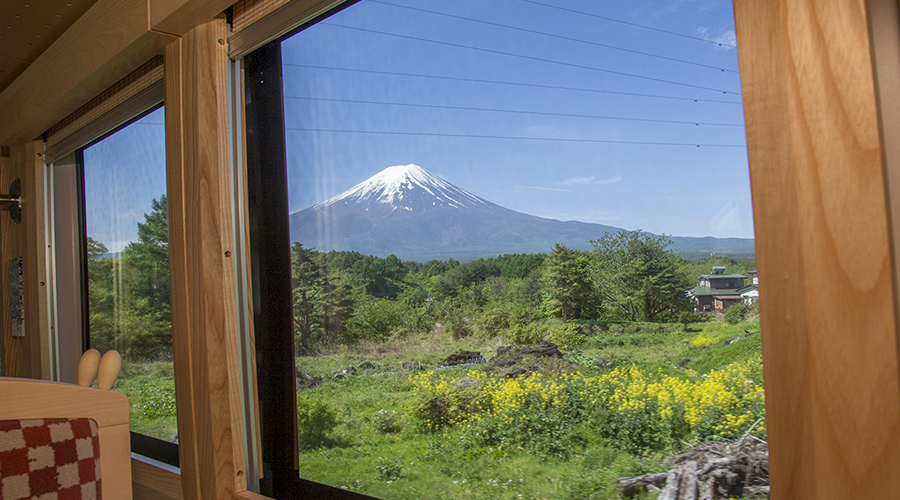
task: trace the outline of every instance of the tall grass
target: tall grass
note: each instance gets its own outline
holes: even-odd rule
[[[506,499],[529,498],[616,499],[615,478],[666,470],[665,458],[680,441],[724,438],[742,433],[762,414],[760,335],[753,335],[726,346],[723,342],[760,329],[754,321],[729,326],[715,321],[690,325],[587,322],[547,323],[540,332],[556,331],[565,341],[564,360],[543,364],[532,377],[513,379],[485,372],[483,366],[437,370],[447,356],[461,350],[478,351],[490,359],[504,342],[499,336],[475,335],[459,338],[439,325],[428,332],[333,348],[314,356],[297,357],[297,367],[306,374],[322,379],[320,385],[298,393],[302,445],[299,460],[301,477],[378,497],[392,499]],[[115,388],[131,398],[132,430],[171,440],[177,433],[171,364],[147,363],[128,367]],[[388,367],[411,361],[419,362],[423,372],[388,371]],[[362,370],[364,364],[380,366],[382,370]],[[351,365],[357,371],[335,377]],[[442,425],[434,425],[436,415],[443,419]],[[753,432],[764,433],[764,423]]]

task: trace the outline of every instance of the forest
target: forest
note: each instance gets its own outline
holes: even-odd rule
[[[290,249],[296,348],[299,355],[314,354],[330,347],[353,344],[362,340],[377,341],[428,330],[441,323],[457,339],[476,333],[482,336],[499,336],[512,340],[526,336],[538,321],[553,319],[691,323],[696,319],[691,302],[685,292],[694,285],[698,275],[708,273],[713,265],[726,265],[730,273],[745,273],[755,267],[755,262],[714,255],[691,263],[670,248],[670,239],[637,230],[598,235],[591,250],[576,250],[557,243],[544,254],[508,254],[463,263],[455,260],[422,262],[402,261],[393,255],[378,257],[347,251],[319,252],[295,242]],[[102,244],[89,236],[87,246],[91,343],[94,348],[116,348],[129,360],[155,359],[171,349],[171,332],[166,197],[153,200],[152,209],[138,225],[137,238],[115,256]]]

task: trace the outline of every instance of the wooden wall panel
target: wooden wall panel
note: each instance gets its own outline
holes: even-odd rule
[[[900,396],[892,262],[865,4],[863,0],[834,2],[810,0],[743,0],[734,2],[736,18],[754,208],[767,401],[772,497],[787,499],[889,498],[896,495],[895,475],[900,466]]]
[[[178,469],[150,459],[132,454],[131,467],[132,471],[133,495],[134,500],[182,500],[184,497],[182,492],[181,477]]]
[[[186,33],[198,24],[205,22],[226,10],[233,4],[235,0],[148,0],[148,6],[150,27],[155,30],[180,36]]]
[[[183,490],[185,498],[228,498],[245,488],[236,325],[232,222],[232,202],[228,140],[226,23],[223,17],[196,27],[179,40],[170,44],[166,51],[166,120],[170,239],[170,262],[172,287],[174,351]]]
[[[2,376],[49,379],[51,375],[50,368],[49,325],[46,279],[46,243],[44,221],[44,179],[46,170],[42,160],[42,141],[30,141],[23,145],[9,148],[10,157],[3,159],[3,167],[0,171],[0,193],[6,194],[13,179],[20,178],[22,183],[22,221],[18,224],[12,221],[7,210],[0,210],[0,298],[0,321],[2,321],[3,359]],[[23,257],[25,320],[25,336],[12,338],[8,264],[10,259]]]
[[[20,364],[19,359],[24,357],[25,348],[21,339],[13,338],[11,333],[9,308],[10,302],[8,273],[1,271],[11,257],[24,254],[19,244],[20,239],[16,235],[15,228],[10,226],[13,222],[0,214],[0,356],[0,376],[21,376],[19,370]],[[19,175],[20,165],[19,157],[23,154],[23,148],[4,148],[7,156],[0,158],[0,190],[4,184],[8,186],[11,179]]]
[[[99,0],[82,16],[7,88],[0,95],[0,116],[5,117],[0,123],[0,144],[13,145],[32,140],[136,68],[163,51],[164,44],[172,37],[161,33],[150,31],[148,23],[147,0]]]

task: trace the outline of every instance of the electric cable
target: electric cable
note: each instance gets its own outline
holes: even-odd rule
[[[694,66],[717,70],[718,71],[739,74],[739,70],[728,69],[717,66],[660,55],[592,41],[559,35],[541,31],[524,28],[478,19],[439,12],[431,10],[397,4],[381,0],[368,0],[368,3],[375,3],[447,17],[477,23],[534,34],[610,49],[631,53]]]
[[[352,26],[342,25],[326,22],[322,22],[319,24],[335,27],[382,35],[431,43],[453,47],[461,48],[540,62],[600,72],[639,79],[715,92],[725,94],[740,95],[739,92],[730,91],[682,82],[606,69],[585,65],[560,61],[549,59],[467,45],[424,38]]]
[[[577,14],[591,17],[613,22],[663,33],[671,35],[713,44],[724,47],[732,48],[736,48],[736,45],[726,43],[718,42],[704,38],[671,31],[621,20],[577,10],[544,3],[533,0],[519,0],[519,1]]]
[[[467,138],[501,140],[515,140],[583,143],[608,144],[639,145],[666,146],[695,147],[746,148],[745,144],[686,143],[649,141],[636,141],[592,139],[534,137],[508,136],[476,134],[436,133],[395,131],[361,130],[332,129],[297,127],[285,127],[285,131],[317,132],[332,133],[388,135],[457,138]]]
[[[638,97],[712,103],[741,105],[742,101],[736,101],[716,99],[708,99],[667,95],[626,92],[597,89],[528,83],[509,81],[472,78],[387,71],[364,69],[289,63],[282,63],[283,66],[351,72],[375,74],[394,76],[412,77],[434,79],[503,85],[583,92]]]
[[[297,96],[283,96],[287,99],[347,103],[426,108],[470,111],[536,115],[613,120],[675,124],[701,126],[743,127],[743,124],[674,120],[597,115],[519,110],[496,108],[487,108],[430,104],[410,103],[405,103],[389,101],[375,101],[348,99],[328,98]]]

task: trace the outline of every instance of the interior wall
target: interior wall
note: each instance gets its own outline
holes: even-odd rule
[[[9,147],[10,157],[2,159],[0,166],[0,193],[8,194],[10,185],[14,179],[19,178],[22,184],[22,223],[12,222],[7,209],[0,210],[0,312],[2,324],[3,356],[2,375],[7,376],[51,379],[51,354],[49,340],[49,322],[47,312],[47,289],[44,196],[45,169],[42,159],[43,143],[39,139],[22,145]],[[23,336],[13,336],[11,309],[10,274],[10,260],[22,257],[22,271],[24,318]]]

